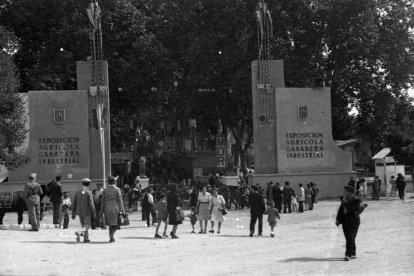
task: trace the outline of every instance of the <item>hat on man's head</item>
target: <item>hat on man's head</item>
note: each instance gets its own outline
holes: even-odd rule
[[[83,180],[82,178],[82,184],[90,184],[91,182],[92,181],[88,178],[84,178]]]
[[[36,179],[37,175],[37,173],[31,173],[29,176],[29,180],[33,180]]]
[[[348,185],[344,187],[344,191],[345,190],[351,193],[354,193],[354,188]]]
[[[111,176],[109,176],[108,179],[108,183],[110,184],[114,184],[116,180],[115,177]]]

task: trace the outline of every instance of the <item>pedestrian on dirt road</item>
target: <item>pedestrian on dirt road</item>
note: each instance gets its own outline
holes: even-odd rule
[[[405,196],[405,191],[406,183],[404,179],[404,178],[401,173],[398,173],[396,183],[397,183],[397,187],[400,199],[403,200],[404,200]]]
[[[55,226],[60,228],[62,225],[62,198],[63,194],[61,185],[60,181],[62,177],[63,176],[56,176],[55,180],[52,181],[48,186],[50,197],[50,201],[52,202],[53,208],[53,223]]]
[[[204,184],[201,191],[198,196],[198,201],[196,210],[198,215],[198,217],[200,224],[200,229],[199,233],[202,234],[202,233],[206,234],[208,221],[211,217],[210,209],[211,207],[211,202],[212,198],[210,193],[207,192],[207,188]]]
[[[108,179],[108,186],[104,189],[102,193],[102,197],[100,213],[101,218],[103,213],[105,216],[106,222],[109,227],[109,235],[110,239],[109,242],[115,242],[114,235],[116,231],[120,229],[120,225],[118,223],[118,217],[120,213],[125,214],[124,205],[123,205],[121,189],[116,186],[116,181],[115,177],[111,176]]]
[[[27,200],[26,201],[28,211],[29,223],[31,224],[32,228],[32,229],[28,231],[39,231],[40,221],[40,198],[43,194],[42,188],[41,188],[40,184],[36,182],[37,173],[31,173],[29,176],[29,183],[25,184],[24,192],[25,192]]]
[[[79,242],[82,235],[84,238],[84,243],[90,243],[88,230],[92,227],[92,220],[96,218],[96,212],[95,207],[93,201],[93,195],[89,188],[91,180],[85,177],[82,181],[83,186],[81,190],[77,191],[74,196],[72,215],[72,219],[75,219],[78,214],[81,223],[82,231],[80,232],[76,232],[77,240]]]
[[[379,180],[380,181],[378,176],[375,176],[374,180],[372,184],[372,199],[375,200],[379,200],[379,194],[380,184]]]
[[[169,224],[170,225],[174,226],[170,234],[172,239],[177,239],[179,238],[176,234],[177,229],[179,224],[183,224],[181,219],[180,221],[177,215],[177,210],[180,210],[180,200],[179,196],[176,191],[177,190],[177,186],[173,183],[170,187],[170,193],[168,193],[167,198],[167,209],[169,221],[168,220]]]
[[[360,218],[359,216],[364,210],[367,205],[365,204],[361,204],[361,199],[354,194],[354,189],[348,185],[344,187],[344,196],[341,197],[341,204],[338,210],[336,218],[336,226],[342,225],[343,230],[346,241],[345,262],[356,258],[356,245],[355,241],[359,227],[360,223]]]
[[[278,209],[279,213],[281,213],[282,209],[282,201],[283,197],[282,196],[282,192],[279,181],[278,183],[277,181],[273,189],[273,200],[276,208]]]
[[[283,189],[284,205],[284,213],[288,212],[286,211],[288,210],[290,214],[292,210],[291,211],[292,205],[291,207],[293,191],[290,187],[289,184],[290,183],[286,181]]]
[[[250,237],[253,237],[255,226],[257,220],[259,221],[258,230],[258,235],[262,237],[263,223],[263,215],[266,210],[265,202],[263,196],[258,193],[258,189],[259,190],[257,186],[253,186],[251,192],[249,196],[250,210],[251,217],[250,224]]]
[[[216,221],[218,225],[218,229],[217,233],[220,234],[221,227],[223,220],[224,222],[224,217],[222,213],[222,209],[225,209],[226,203],[223,196],[218,194],[218,189],[214,187],[213,191],[211,205],[211,219],[210,224],[211,222],[211,228],[210,233],[214,233],[214,225]]]

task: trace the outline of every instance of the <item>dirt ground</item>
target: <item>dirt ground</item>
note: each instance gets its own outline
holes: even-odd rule
[[[402,202],[396,198],[383,198],[379,201],[367,201],[368,207],[361,216],[361,224],[357,239],[357,259],[347,262],[343,261],[345,240],[341,229],[333,225],[339,201],[320,201],[314,210],[303,213],[282,214],[276,230],[276,238],[269,237],[270,229],[264,218],[264,236],[249,237],[249,209],[230,211],[222,228],[221,234],[191,234],[191,226],[188,218],[178,229],[179,240],[166,238],[159,240],[153,239],[155,227],[146,228],[141,220],[141,214],[136,212],[130,215],[131,225],[124,227],[116,233],[116,243],[109,243],[108,232],[103,230],[93,230],[90,234],[91,244],[76,243],[74,233],[79,227],[78,219],[70,222],[69,229],[42,229],[38,232],[29,232],[25,230],[0,230],[0,275],[288,275],[413,275],[414,271],[414,194],[408,194],[406,202]],[[7,214],[5,220],[6,224],[17,223],[17,214]],[[51,221],[52,214],[48,212],[43,222],[46,228]],[[28,222],[26,213],[24,222]]]

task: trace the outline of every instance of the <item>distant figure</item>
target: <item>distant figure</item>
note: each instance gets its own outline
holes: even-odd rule
[[[201,191],[198,196],[198,201],[196,210],[197,210],[198,217],[200,224],[200,234],[203,233],[205,234],[207,230],[207,224],[209,219],[210,221],[211,217],[210,209],[211,207],[211,202],[212,198],[211,194],[207,192],[207,188],[204,184]]]
[[[94,195],[94,202],[95,208],[97,211],[98,213],[101,209],[101,205],[103,192],[104,191],[102,183],[96,183],[97,187],[96,191]],[[96,218],[93,222],[93,226],[100,228],[104,230],[108,227],[106,227],[105,219],[103,215],[103,213],[99,213]]]
[[[152,225],[156,226],[156,217],[154,209],[154,199],[152,193],[153,193],[153,189],[151,188],[149,188],[142,201],[142,208],[144,213],[144,217],[145,217],[147,223],[146,224],[147,227],[151,227],[150,220],[150,215],[152,218]]]
[[[53,206],[53,223],[55,227],[60,228],[62,225],[62,195],[63,197],[62,188],[60,182],[62,176],[56,176],[55,180],[53,180],[48,188],[49,189],[50,197],[50,201],[52,202]]]
[[[170,225],[174,226],[170,234],[172,239],[177,239],[179,238],[176,233],[179,224],[182,224],[182,220],[179,220],[177,214],[177,210],[180,210],[180,199],[178,194],[176,193],[177,187],[174,183],[170,187],[170,192],[167,196],[167,203],[168,219],[169,225]]]
[[[303,213],[304,209],[305,193],[305,191],[303,187],[302,183],[299,183],[299,190],[297,199],[299,204],[299,212],[302,213]]]
[[[291,208],[292,208],[291,204],[293,192],[289,185],[289,182],[286,181],[283,189],[284,205],[284,213],[286,213],[288,209],[289,213],[293,212],[292,211]]]
[[[69,197],[69,194],[66,190],[63,194],[62,205],[63,227],[63,229],[67,229],[69,224],[69,209],[71,206],[71,201]]]
[[[273,182],[269,182],[268,184],[267,182],[266,196],[266,200],[268,201],[272,201],[273,199]]]
[[[311,210],[313,209],[312,196],[313,192],[311,188],[310,184],[307,184],[307,188],[305,190],[305,209],[307,210]]]
[[[197,217],[196,208],[195,206],[191,206],[191,210],[189,216],[192,228],[192,229],[191,233],[195,233],[195,226],[197,221]]]
[[[318,194],[320,190],[319,187],[316,186],[318,185],[312,182],[310,182],[310,184],[312,191],[312,201],[313,205],[318,203]]]
[[[29,175],[29,180],[30,182],[25,185],[24,191],[26,195],[27,200],[26,201],[28,211],[29,223],[31,224],[32,228],[32,229],[28,231],[39,231],[40,221],[40,198],[43,194],[43,192],[41,186],[36,181],[36,177],[37,177],[36,173],[33,173]]]
[[[167,225],[168,212],[167,209],[166,195],[164,193],[160,193],[160,198],[155,205],[155,210],[157,214],[157,223],[155,235],[155,238],[162,238],[162,236],[166,237],[168,237],[167,232],[168,223]],[[164,227],[163,236],[159,235],[158,232],[162,222],[164,222]]]
[[[394,176],[391,176],[390,182],[391,186],[391,194],[389,194],[393,197],[397,196],[396,195],[397,189],[397,184],[396,180]]]
[[[214,233],[214,225],[216,221],[218,225],[218,228],[217,233],[220,234],[221,226],[224,220],[224,218],[221,209],[225,209],[226,203],[223,197],[224,196],[222,196],[218,194],[218,189],[214,187],[211,199],[211,222],[210,220],[211,226],[210,233]]]
[[[380,186],[379,181],[379,177],[377,176],[376,175],[372,184],[372,199],[375,200],[379,200],[379,188]]]
[[[82,190],[77,191],[74,197],[72,215],[72,219],[75,219],[78,214],[81,223],[82,231],[74,233],[77,235],[76,241],[79,243],[82,235],[84,238],[84,243],[90,243],[88,231],[92,225],[92,220],[96,218],[96,212],[95,207],[93,201],[93,197],[92,193],[89,189],[90,184],[91,180],[85,177],[82,181],[82,186],[83,184]]]
[[[260,236],[262,235],[263,227],[263,215],[266,209],[265,203],[263,198],[262,195],[258,194],[258,188],[257,186],[253,186],[251,192],[249,196],[250,210],[251,217],[250,224],[250,237],[253,237],[255,226],[257,220],[259,221],[258,230],[258,235]]]
[[[360,198],[354,195],[354,189],[348,185],[344,187],[344,195],[341,199],[341,204],[338,210],[336,218],[336,226],[342,225],[343,230],[346,241],[345,262],[356,258],[356,246],[355,241],[360,223],[360,218],[359,216],[367,205],[362,205]]]
[[[278,209],[279,213],[281,213],[282,205],[282,191],[280,185],[280,183],[276,182],[276,184],[273,188],[273,200],[276,208]]]
[[[120,225],[118,223],[118,219],[119,213],[125,213],[124,206],[122,199],[121,189],[116,186],[116,179],[111,175],[108,179],[108,185],[102,193],[102,197],[100,213],[105,215],[106,222],[109,227],[109,235],[110,239],[109,242],[115,242],[114,235],[116,231],[120,229]]]
[[[396,179],[397,187],[400,199],[403,200],[405,199],[405,191],[406,183],[404,179],[404,178],[400,172],[397,176],[397,181]]]
[[[268,215],[268,222],[271,228],[271,231],[270,236],[273,238],[275,236],[274,231],[274,227],[275,227],[277,223],[277,219],[281,220],[280,219],[280,218],[278,210],[276,209],[273,201],[270,201],[268,205],[269,206],[266,211],[266,212]]]

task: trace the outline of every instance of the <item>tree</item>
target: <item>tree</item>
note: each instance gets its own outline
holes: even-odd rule
[[[13,33],[0,26],[0,161],[5,162],[5,166],[10,169],[17,168],[23,165],[27,160],[17,148],[22,144],[25,137],[26,132],[24,128],[25,123],[23,105],[21,97],[17,94],[19,83],[17,72],[17,69],[14,64],[13,57],[18,49],[18,45],[17,40]]]

